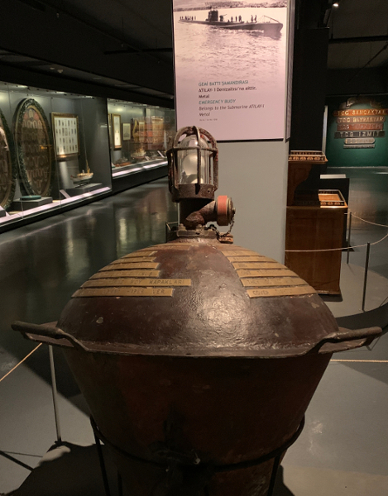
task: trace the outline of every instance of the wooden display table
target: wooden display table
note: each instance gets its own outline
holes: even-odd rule
[[[339,191],[318,190],[320,206],[288,206],[286,222],[286,250],[325,250],[337,248],[342,248],[344,217],[347,212],[347,205]],[[341,257],[342,251],[306,252],[285,252],[285,265],[300,276],[320,293],[337,295],[341,294],[339,285],[341,265]]]

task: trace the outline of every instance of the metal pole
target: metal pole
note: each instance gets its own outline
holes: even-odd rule
[[[365,309],[366,289],[367,283],[368,269],[369,263],[370,247],[370,243],[367,243],[366,253],[365,268],[364,279],[363,294],[362,307],[362,311],[366,310]]]
[[[52,346],[49,344],[49,351],[50,365],[52,385],[52,391],[54,410],[55,420],[57,439],[57,444],[60,444],[62,442],[61,437],[59,417],[58,411],[57,390],[55,371],[54,359]]]
[[[347,253],[347,264],[349,264],[350,248],[350,238],[351,234],[352,220],[352,214],[353,213],[349,212],[349,221],[348,234],[348,238],[347,242],[348,246]]]
[[[102,450],[101,442],[93,428],[94,438],[95,436],[95,442],[97,450],[100,466],[106,496],[111,496],[111,495],[108,478]]]

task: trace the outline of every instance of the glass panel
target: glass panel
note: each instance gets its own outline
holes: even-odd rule
[[[12,115],[8,88],[5,84],[0,84],[0,226],[5,225],[12,221],[16,221],[22,219],[22,212],[14,211],[13,202],[16,195],[21,194],[17,190],[17,172],[15,151],[15,147],[12,130]]]
[[[106,99],[55,91],[32,88],[20,84],[0,83],[0,232],[3,225],[75,202],[81,201],[88,197],[111,191],[111,179]]]
[[[116,179],[143,171],[150,170],[167,165],[166,151],[172,144],[176,132],[175,121],[175,113],[172,109],[150,106],[117,100],[108,100],[108,124],[109,128],[112,172],[112,178]]]
[[[204,184],[209,184],[210,180],[211,164],[212,163],[211,156],[211,151],[205,150],[208,146],[206,141],[201,138],[199,145],[201,147],[200,156],[200,176],[198,179],[198,149],[194,148],[198,146],[197,136],[191,135],[186,137],[179,143],[178,147],[182,147],[182,150],[177,150],[178,162],[178,181],[182,184],[192,184],[197,183]],[[184,149],[190,147],[193,149]]]

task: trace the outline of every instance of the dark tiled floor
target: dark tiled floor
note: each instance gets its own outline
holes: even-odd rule
[[[50,219],[0,235],[0,377],[4,374],[33,348],[34,344],[24,340],[10,329],[11,322],[17,319],[37,323],[55,320],[73,292],[98,269],[124,254],[147,245],[164,241],[164,222],[176,220],[176,208],[171,204],[165,180],[161,180]],[[279,482],[275,496],[346,496],[388,496],[388,336],[384,335],[372,348],[338,354],[335,359],[352,361],[331,362],[307,412],[305,428],[299,440],[288,452],[284,460],[284,484]],[[48,351],[43,345],[21,366],[0,384],[0,493],[16,489],[30,473],[55,440],[55,430],[50,385]],[[88,418],[88,410],[69,372],[60,352],[55,352],[58,382],[62,438],[69,443],[62,453],[43,463],[40,471],[36,471],[33,479],[29,479],[18,495],[45,494],[104,494],[96,478],[93,485],[87,487],[87,469],[79,461],[97,465],[94,448],[88,448],[94,441]],[[388,176],[382,175],[377,179],[368,172],[357,170],[352,181],[353,187],[349,208],[360,203],[357,199],[378,195],[371,203],[374,209],[368,211],[368,201],[363,201],[357,215],[379,223],[387,221],[387,200]],[[352,242],[357,244],[381,237],[388,230],[361,224],[354,227]],[[387,252],[388,240],[375,247],[372,252],[371,265],[373,270],[388,276]],[[363,264],[363,251],[357,250],[351,254],[353,263]],[[47,473],[54,474],[54,488],[47,489]],[[43,472],[43,487],[37,480]],[[74,489],[74,479],[79,481],[78,490]],[[81,467],[75,474],[74,466]]]

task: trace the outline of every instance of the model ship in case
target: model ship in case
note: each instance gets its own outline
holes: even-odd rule
[[[72,178],[73,183],[75,187],[85,185],[89,183],[93,177],[94,173],[92,172],[91,171],[89,167],[88,162],[86,162],[86,173],[84,170],[76,176],[71,176]]]

